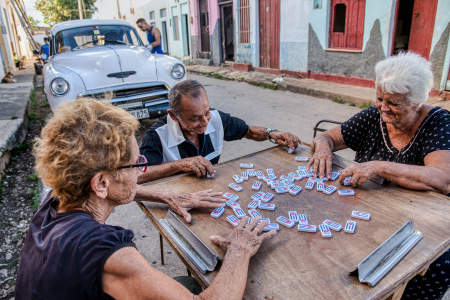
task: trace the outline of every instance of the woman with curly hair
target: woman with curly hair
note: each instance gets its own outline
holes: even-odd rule
[[[87,99],[80,99],[60,106],[44,128],[35,146],[36,168],[44,183],[52,188],[52,192],[41,204],[31,223],[22,251],[16,285],[16,299],[137,299],[241,299],[245,288],[249,261],[259,248],[263,240],[272,236],[274,232],[260,234],[266,223],[255,221],[245,228],[246,219],[226,238],[218,236],[211,237],[212,241],[227,249],[222,268],[208,289],[201,291],[198,286],[189,290],[175,280],[152,268],[137,250],[133,240],[132,231],[116,226],[105,225],[105,221],[116,206],[128,204],[138,197],[155,201],[171,198],[137,185],[138,176],[145,171],[147,164],[145,157],[140,155],[135,135],[139,123],[127,112],[110,104]],[[187,197],[168,204],[184,214],[185,219],[191,219],[185,208],[198,207],[218,207],[225,201],[207,190],[202,197],[196,196]]]

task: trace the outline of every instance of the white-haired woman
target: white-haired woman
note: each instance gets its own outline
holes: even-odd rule
[[[345,177],[352,176],[352,185],[355,187],[374,177],[379,176],[406,188],[421,190],[432,190],[446,194],[450,194],[450,115],[448,111],[439,107],[434,107],[424,104],[432,87],[433,77],[430,63],[419,55],[412,53],[403,53],[378,62],[375,68],[376,78],[376,105],[362,111],[340,125],[326,132],[314,139],[312,147],[312,158],[309,165],[317,176],[329,176],[332,168],[332,152],[349,147],[356,151],[355,164],[343,170],[340,178],[341,184]],[[448,287],[448,283],[444,279],[449,277],[442,268],[449,269],[449,250],[434,263],[424,278],[414,278],[405,291],[405,298],[418,299],[427,296],[431,299],[439,299]]]

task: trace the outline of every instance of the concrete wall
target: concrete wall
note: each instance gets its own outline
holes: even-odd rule
[[[306,72],[308,63],[308,34],[309,12],[309,8],[311,1],[307,0],[286,0],[281,1],[280,14],[280,69],[302,72]]]
[[[247,64],[250,64],[254,66],[259,66],[259,21],[258,0],[250,0],[250,43],[240,43],[240,0],[236,0],[234,6],[235,4],[234,12],[235,20],[234,24],[235,38],[235,62]]]
[[[330,0],[322,0],[322,9],[315,9],[310,6],[309,21],[308,68],[311,72],[333,74],[374,79],[375,75],[373,70],[376,63],[390,55],[392,48],[392,41],[394,30],[396,0],[380,0],[374,1],[366,0],[364,23],[363,48],[361,52],[339,51],[333,51],[327,50],[329,41],[328,41],[330,13]],[[450,16],[450,0],[439,0],[437,9],[431,50],[429,59],[432,63],[435,80],[434,88],[442,90],[446,83],[450,60],[449,48]]]
[[[373,69],[376,62],[385,58],[388,52],[389,46],[389,40],[391,25],[392,0],[382,0],[372,1],[366,0],[366,7],[364,21],[363,47],[361,52],[328,51],[328,41],[330,13],[330,0],[322,0],[322,8],[318,9],[310,8],[309,44],[308,51],[308,69],[314,73],[322,73],[333,74],[374,79],[374,73]]]
[[[189,0],[190,15],[192,19],[190,26],[191,41],[192,49],[193,62],[202,63],[206,61],[201,58],[205,58],[208,64],[218,65],[222,63],[221,34],[220,25],[220,15],[219,6],[216,0],[208,0],[209,35],[210,41],[210,53],[206,57],[200,57],[199,53],[201,49],[200,32],[199,7],[199,0]]]
[[[450,31],[450,1],[446,0],[439,0],[436,15],[430,57],[430,61],[432,62],[432,66],[434,78],[434,89],[444,90],[447,80],[450,63],[450,37],[449,39]]]

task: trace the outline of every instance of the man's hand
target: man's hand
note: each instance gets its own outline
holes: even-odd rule
[[[342,185],[345,177],[352,176],[351,183],[352,186],[355,187],[362,184],[367,181],[378,176],[381,165],[384,162],[378,161],[368,161],[370,162],[358,163],[350,166],[343,170],[339,178],[339,181]]]
[[[254,219],[246,228],[245,226],[248,220],[248,217],[244,217],[246,218],[241,219],[239,224],[230,234],[227,238],[220,236],[210,236],[211,241],[224,248],[228,250],[234,250],[252,256],[257,252],[261,245],[263,241],[274,236],[277,232],[273,230],[266,233],[260,234],[265,226],[267,225],[267,221],[263,221],[258,225],[259,218]]]
[[[301,143],[300,139],[295,135],[289,132],[283,132],[273,131],[270,133],[270,137],[272,138],[280,145],[289,147],[291,149],[295,150]]]
[[[204,177],[208,173],[212,175],[215,172],[213,167],[210,161],[206,159],[202,156],[194,156],[196,157],[185,158],[177,161],[178,166],[181,172],[193,172],[199,177]]]
[[[332,151],[330,146],[326,143],[319,143],[313,142],[311,149],[311,153],[312,157],[307,165],[307,169],[313,168],[312,169],[315,178],[319,175],[320,179],[325,176],[330,177],[332,169]]]
[[[210,189],[192,193],[182,193],[174,192],[170,194],[167,200],[167,203],[172,210],[183,217],[187,223],[191,223],[192,217],[188,211],[193,208],[216,208],[220,206],[227,201],[222,197],[223,193],[221,192],[214,192]]]

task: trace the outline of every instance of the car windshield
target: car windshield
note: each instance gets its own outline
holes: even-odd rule
[[[135,46],[142,45],[142,43],[134,28],[128,26],[114,25],[97,25],[93,26],[88,26],[69,29],[58,32],[55,37],[55,52],[60,53],[68,51],[74,51],[86,48],[108,45],[133,45]]]

